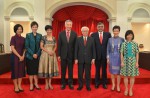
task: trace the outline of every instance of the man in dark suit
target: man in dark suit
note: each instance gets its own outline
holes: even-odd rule
[[[58,44],[58,60],[61,61],[61,81],[62,85],[61,88],[62,90],[65,89],[66,85],[66,71],[68,67],[68,81],[69,87],[70,89],[74,89],[73,84],[73,70],[74,54],[75,44],[77,36],[77,34],[73,31],[71,30],[72,26],[72,21],[70,20],[66,20],[65,23],[65,28],[67,29],[59,33]]]
[[[78,86],[77,90],[82,90],[83,86],[83,76],[84,70],[85,72],[86,87],[88,91],[91,91],[90,85],[91,73],[91,64],[94,64],[95,62],[96,54],[95,50],[95,46],[94,39],[92,37],[88,37],[89,28],[85,26],[81,28],[81,29],[83,36],[79,37],[76,41],[75,50],[75,64],[79,63],[78,64],[78,76],[79,88]]]
[[[107,53],[106,50],[107,52],[107,46],[108,40],[111,36],[112,35],[108,32],[104,32],[103,29],[104,31],[104,24],[100,22],[97,24],[97,28],[98,32],[96,32],[91,35],[94,39],[96,48],[96,57],[95,64],[96,68],[95,81],[95,88],[99,88],[100,82],[100,69],[102,66],[102,80],[103,88],[106,89],[107,89],[107,84],[106,86],[107,80],[107,61],[106,57]]]

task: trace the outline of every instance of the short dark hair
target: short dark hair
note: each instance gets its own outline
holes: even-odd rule
[[[125,34],[125,38],[127,41],[127,36],[131,34],[132,34],[133,38],[131,39],[134,40],[134,34],[132,30],[127,30]]]
[[[53,30],[53,27],[50,25],[46,25],[45,27],[45,31],[47,31],[49,29]]]
[[[98,21],[97,26],[100,25],[104,25],[104,23],[100,22],[99,23]]]
[[[38,23],[35,21],[34,20],[31,24],[31,28],[35,25],[37,25],[38,28]]]
[[[14,27],[14,32],[17,33],[18,28],[21,27],[23,33],[23,26],[19,24],[16,24]]]
[[[114,29],[118,29],[120,32],[120,26],[116,25],[115,25],[112,30],[114,31]]]

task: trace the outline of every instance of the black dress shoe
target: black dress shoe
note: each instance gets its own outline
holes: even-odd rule
[[[83,87],[78,87],[77,90],[80,91],[81,91]]]
[[[103,84],[103,88],[106,89],[107,89],[107,85],[105,84]]]
[[[100,87],[99,86],[97,83],[95,86],[96,89]]]
[[[64,85],[63,85],[61,86],[61,90],[63,90],[67,87]]]
[[[74,89],[73,85],[69,85],[69,87],[72,91]]]
[[[88,90],[86,91],[91,91],[91,88],[89,87],[85,88]]]

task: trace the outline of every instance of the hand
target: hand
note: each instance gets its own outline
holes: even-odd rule
[[[122,61],[121,63],[121,67],[124,67],[124,63]]]
[[[38,55],[37,57],[37,54],[33,54],[33,58],[36,59],[37,59]]]
[[[140,67],[139,66],[138,61],[136,64],[136,68]]]
[[[51,56],[55,55],[54,54],[53,50],[52,52],[51,50],[48,54]]]
[[[107,60],[107,64],[110,64],[110,62],[108,58]]]
[[[92,59],[91,64],[95,64],[95,59]]]
[[[75,63],[76,64],[78,64],[78,60],[76,58]]]
[[[58,58],[58,61],[61,61],[60,55]]]
[[[18,59],[20,59],[20,61],[24,61],[24,56],[22,56]]]

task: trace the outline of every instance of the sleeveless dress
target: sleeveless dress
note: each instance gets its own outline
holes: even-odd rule
[[[38,75],[39,77],[50,78],[58,76],[59,74],[58,62],[57,61],[56,54],[55,52],[53,56],[50,56],[47,52],[43,51],[42,50],[39,64],[39,68]],[[43,36],[41,42],[45,43],[44,44],[44,48],[48,50],[49,51],[53,50],[55,46],[56,42],[55,38],[53,37],[52,39],[54,40],[47,40],[47,36],[45,36],[47,35]]]

